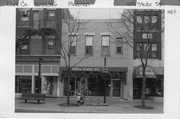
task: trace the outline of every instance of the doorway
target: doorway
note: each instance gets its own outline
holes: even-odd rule
[[[119,79],[113,79],[112,82],[112,96],[115,97],[120,97],[121,95],[121,80]]]
[[[40,94],[41,92],[41,78],[39,76],[35,76],[35,92],[36,94]]]

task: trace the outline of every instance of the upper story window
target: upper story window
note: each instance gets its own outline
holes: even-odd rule
[[[49,36],[45,37],[47,38],[47,48],[50,49],[54,49],[55,45],[55,36],[51,35],[53,36]]]
[[[22,18],[30,17],[29,16],[29,11],[27,10],[22,10],[24,11],[20,11],[20,14]]]
[[[55,10],[48,10],[48,18],[54,18],[55,16]]]
[[[84,45],[86,45],[85,52],[86,55],[93,55],[93,35],[87,35],[86,34],[85,39],[86,44]]]
[[[151,57],[156,58],[158,57],[158,51],[159,53],[158,48],[158,44],[157,43],[153,43],[151,47]]]
[[[137,23],[142,23],[142,17],[140,16],[135,17],[137,18]]]
[[[55,40],[48,40],[48,49],[53,49],[55,44],[54,41]]]
[[[28,27],[29,25],[29,13],[30,15],[29,11],[25,10],[27,11],[20,11],[20,26]]]
[[[69,51],[71,55],[76,55],[77,43],[77,39],[76,41],[77,36],[75,35],[69,35],[69,43],[70,51]]]
[[[33,29],[38,29],[39,27],[39,11],[33,11]]]
[[[30,52],[30,46],[29,41],[29,37],[28,37],[22,41],[21,42],[20,46],[19,44],[17,51],[18,49],[17,54],[22,55],[28,55]]]
[[[142,33],[142,39],[145,39],[143,40],[148,39],[152,39],[153,37],[152,38],[152,33]]]
[[[149,44],[143,43],[137,43],[136,46],[135,50],[137,50],[135,52],[136,58],[140,58],[140,57],[144,58],[146,54],[148,54],[148,58],[158,58],[160,54],[160,51],[158,47],[160,47],[158,43],[147,43]]]
[[[117,37],[116,40],[116,54],[119,55],[121,54],[122,56],[123,52],[123,39],[121,37]]]
[[[143,16],[145,17],[141,16],[136,16],[136,19],[137,23],[141,24],[142,23],[157,23],[157,19],[158,19],[157,15],[150,15],[148,16]]]
[[[108,35],[103,35],[101,36],[102,40],[102,56],[110,56],[110,36]]]
[[[157,21],[157,16],[152,16],[152,23],[156,23]]]
[[[144,23],[149,23],[150,21],[150,16],[144,16]]]

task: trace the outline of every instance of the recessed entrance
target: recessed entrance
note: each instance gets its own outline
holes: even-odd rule
[[[121,80],[119,79],[113,79],[112,82],[112,96],[115,97],[120,97],[121,95]]]

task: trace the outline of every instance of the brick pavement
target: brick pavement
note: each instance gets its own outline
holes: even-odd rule
[[[107,98],[107,103],[110,105],[106,106],[88,106],[88,104],[95,104],[102,103],[103,101],[103,97],[100,97],[99,100],[96,96],[92,99],[91,100],[88,96],[85,101],[85,104],[77,107],[78,106],[71,106],[69,107],[61,106],[58,104],[66,103],[66,98],[46,98],[46,101],[39,104],[35,101],[34,102],[30,101],[28,103],[24,103],[24,100],[17,100],[19,99],[15,98],[15,111],[18,112],[45,112],[63,113],[149,113],[162,114],[163,112],[163,103],[154,102],[146,100],[146,105],[154,107],[154,109],[139,109],[134,107],[134,105],[138,105],[141,104],[141,100],[134,100],[132,101],[124,100],[117,98]],[[70,101],[71,103],[75,104],[75,98],[71,98]]]

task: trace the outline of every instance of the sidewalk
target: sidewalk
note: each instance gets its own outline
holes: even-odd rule
[[[134,105],[139,105],[141,104],[141,100],[136,100],[130,101],[124,100],[117,98],[107,98],[107,103],[110,105],[106,106],[87,106],[87,104],[95,103],[97,104],[98,102],[102,103],[103,101],[103,97],[101,97],[100,96],[99,101],[97,97],[95,97],[92,99],[91,100],[88,96],[85,101],[85,104],[81,106],[71,106],[69,107],[61,106],[58,104],[66,103],[66,98],[46,98],[46,100],[44,104],[43,102],[37,105],[37,101],[31,102],[33,101],[28,101],[28,103],[24,103],[24,100],[17,100],[19,99],[15,98],[15,112],[17,113],[26,112],[34,112],[39,113],[37,112],[46,113],[148,113],[163,114],[163,103],[160,103],[149,101],[147,99],[146,104],[147,106],[151,106],[155,108],[153,109],[139,109],[134,107]],[[70,101],[70,103],[74,103],[75,105],[75,98],[71,98]]]

